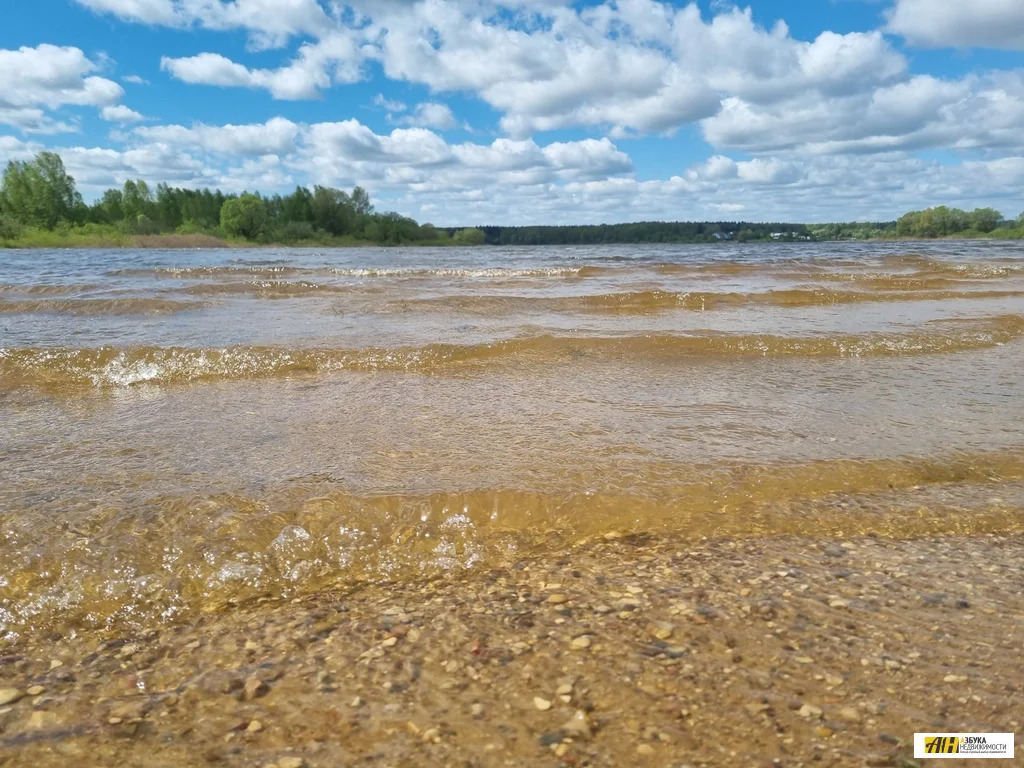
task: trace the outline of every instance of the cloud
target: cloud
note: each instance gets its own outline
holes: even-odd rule
[[[955,81],[923,75],[872,90],[838,97],[808,100],[799,96],[771,105],[756,105],[735,97],[726,98],[720,113],[702,122],[705,139],[714,146],[752,152],[863,153],[942,148],[1024,148],[1024,138],[1017,128],[1024,119],[1024,71],[968,75]]]
[[[300,132],[300,126],[286,119],[278,117],[262,123],[253,124],[212,126],[199,123],[190,128],[179,125],[149,126],[136,128],[133,135],[157,144],[183,146],[194,150],[232,155],[244,155],[289,154],[297,149],[297,142]]]
[[[244,29],[250,33],[250,45],[256,49],[279,48],[295,35],[318,36],[331,26],[330,19],[316,0],[178,0],[75,0],[80,4],[96,12],[114,15],[122,19],[146,24],[176,27],[198,26],[212,30]]]
[[[150,82],[138,75],[127,75],[122,78],[122,81],[128,83],[138,85],[145,85]]]
[[[374,104],[381,107],[390,112],[394,113],[403,112],[408,108],[405,103],[397,100],[390,100],[384,97],[383,94],[378,93],[374,100]]]
[[[945,0],[896,0],[896,4],[888,13],[887,31],[904,36],[911,44],[929,48],[948,47],[982,47],[1024,50],[1024,9],[1018,0],[974,0],[968,3]]]
[[[99,64],[90,60],[79,48],[41,44],[36,47],[22,47],[16,50],[0,49],[0,122],[28,133],[57,133],[78,131],[77,119],[69,122],[54,117],[47,112],[69,106],[88,106],[106,109],[115,106],[123,96],[124,92],[120,85],[108,79],[89,74],[99,69]]]
[[[137,122],[145,119],[143,115],[132,109],[123,105],[115,105],[111,106],[103,107],[100,112],[102,119],[114,122],[126,123]]]
[[[120,85],[110,80],[88,74],[99,68],[97,64],[89,60],[79,48],[42,44],[34,48],[22,47],[16,50],[0,49],[0,104],[16,107],[37,106],[55,108],[66,105],[105,106],[117,103],[123,96],[124,92]]]
[[[412,112],[397,119],[398,123],[408,125],[432,128],[440,130],[450,130],[457,127],[458,123],[451,109],[446,105],[434,102],[428,102],[417,105]]]
[[[301,46],[297,55],[288,65],[275,69],[250,69],[219,54],[206,52],[190,57],[178,58],[162,57],[161,68],[184,82],[225,87],[242,87],[267,90],[274,98],[282,100],[297,100],[318,98],[321,91],[336,83],[356,82],[360,77],[360,56],[352,36],[344,32],[337,32],[317,42]]]

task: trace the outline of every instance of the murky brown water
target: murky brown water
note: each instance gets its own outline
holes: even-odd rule
[[[798,244],[794,245],[340,251],[0,252],[0,635],[14,640],[29,629],[151,623],[262,594],[294,593],[348,581],[426,575],[558,551],[581,538],[616,531],[682,532],[693,536],[798,533],[831,536],[1020,531],[1024,524],[1024,252],[1015,244]]]

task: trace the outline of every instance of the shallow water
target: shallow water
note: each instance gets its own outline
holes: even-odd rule
[[[578,539],[618,531],[682,531],[697,536],[805,532],[831,536],[1020,530],[1024,497],[1024,253],[1018,244],[802,244],[435,249],[0,252],[0,634],[164,620],[262,594],[291,593],[341,581],[400,578],[499,563],[524,555],[558,551]]]

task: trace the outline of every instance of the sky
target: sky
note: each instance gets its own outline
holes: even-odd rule
[[[87,201],[130,178],[231,191],[288,192],[297,185],[364,186],[378,207],[438,225],[601,223],[645,220],[884,221],[929,205],[993,206],[1012,219],[1024,210],[1024,0],[754,0],[741,6],[720,0],[694,2],[517,0],[0,0],[0,163],[29,158],[43,149],[59,152]]]

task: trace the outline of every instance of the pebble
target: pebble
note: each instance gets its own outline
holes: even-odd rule
[[[50,669],[56,669],[63,666],[63,661],[55,659],[50,661]]]
[[[33,685],[26,689],[27,694],[33,696],[37,696],[45,693],[46,689],[43,685]]]
[[[649,632],[657,639],[662,640],[666,640],[672,636],[675,628],[672,624],[665,622],[652,622],[649,628]]]
[[[484,706],[479,702],[474,702],[471,706],[471,713],[474,718],[480,718],[484,713]]]
[[[831,598],[828,603],[829,607],[839,609],[848,607],[848,603],[844,600],[839,598]]]
[[[396,645],[398,641],[398,638],[394,636],[391,636],[382,641],[381,645],[385,647],[392,647]]]
[[[859,711],[853,707],[844,707],[839,710],[839,717],[849,722],[858,722],[861,718]]]
[[[243,690],[243,696],[245,700],[251,700],[265,695],[270,690],[265,682],[257,677],[251,676],[245,682]]]
[[[802,717],[809,719],[817,719],[821,718],[823,711],[819,707],[805,703],[799,709],[798,714]]]
[[[306,764],[305,759],[298,757],[286,757],[278,760],[277,764],[278,768],[305,768]]]
[[[262,731],[264,727],[262,723],[258,720],[252,720],[248,725],[246,729],[249,732],[253,732],[253,733]]]
[[[553,604],[562,604],[568,601],[568,597],[564,594],[560,593],[555,593],[550,595],[549,595],[546,602]]]
[[[651,745],[645,744],[639,744],[636,749],[637,754],[643,756],[651,756],[655,754],[655,750]]]
[[[574,650],[584,650],[590,647],[592,642],[589,636],[583,635],[572,639],[571,644],[571,648]]]
[[[55,714],[51,712],[40,710],[33,712],[29,719],[28,725],[30,729],[40,730],[54,727],[57,723],[57,718]]]
[[[536,708],[541,711],[546,711],[551,709],[552,705],[551,701],[545,699],[540,697],[534,697],[533,703]]]
[[[14,688],[0,688],[0,706],[16,702],[23,697],[24,694],[19,690]]]
[[[577,710],[572,717],[566,723],[561,726],[560,730],[564,737],[571,738],[588,739],[592,737],[593,731],[592,726],[586,713],[582,710]]]

